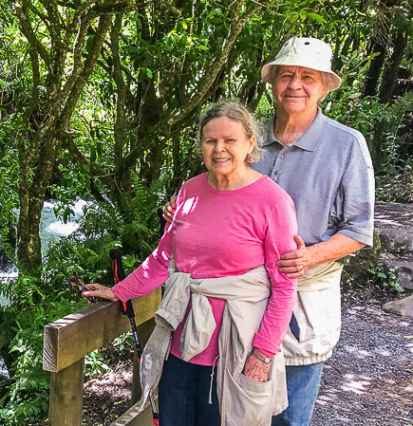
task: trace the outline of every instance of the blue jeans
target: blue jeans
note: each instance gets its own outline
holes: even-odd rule
[[[310,423],[321,380],[321,376],[324,362],[301,366],[286,366],[287,380],[287,386],[289,405],[286,410],[272,419],[272,426],[308,426]]]
[[[216,379],[214,375],[213,384],[211,389],[211,375],[213,367],[187,363],[170,354],[168,359],[165,363],[158,389],[159,400],[160,422],[161,426],[220,426],[220,418],[218,402],[216,390]],[[211,390],[212,404],[209,404],[209,400],[210,390]]]

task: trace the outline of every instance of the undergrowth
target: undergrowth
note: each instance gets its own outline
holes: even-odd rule
[[[3,308],[0,314],[2,326],[0,334],[1,353],[5,360],[10,374],[10,379],[2,381],[0,393],[0,423],[11,426],[27,424],[27,420],[43,416],[47,413],[50,374],[42,370],[43,336],[44,326],[49,323],[79,309],[81,303],[73,298],[67,286],[57,282],[46,282],[30,276],[21,276],[17,279],[11,281],[2,288],[2,293],[9,301],[9,306]]]
[[[50,374],[42,370],[43,336],[45,325],[85,307],[86,301],[77,299],[69,284],[69,278],[75,274],[86,282],[98,282],[111,286],[113,282],[109,250],[122,246],[125,251],[124,261],[126,273],[130,273],[134,269],[148,256],[155,247],[160,237],[159,218],[156,211],[160,204],[160,194],[162,186],[159,182],[147,189],[135,181],[135,195],[129,198],[121,200],[120,207],[116,208],[108,203],[88,205],[79,223],[81,228],[73,235],[63,239],[50,248],[37,277],[23,275],[1,287],[0,294],[8,300],[8,306],[2,307],[0,313],[1,326],[0,333],[0,354],[4,358],[11,378],[0,382],[0,424],[11,426],[27,425],[29,421],[47,417]],[[92,378],[109,367],[103,351],[93,351],[85,360],[85,375]],[[126,336],[122,341],[117,343],[114,347],[124,348],[129,343]]]

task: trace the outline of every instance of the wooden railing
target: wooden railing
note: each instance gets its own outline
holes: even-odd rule
[[[51,381],[49,405],[49,426],[82,426],[84,371],[84,357],[89,353],[109,343],[116,337],[130,329],[130,324],[128,318],[121,315],[119,303],[100,302],[67,316],[50,324],[46,325],[44,337],[43,369],[51,372]],[[150,294],[150,295],[134,299],[133,304],[136,315],[136,325],[145,323],[151,319],[159,304],[161,295],[160,289]],[[114,426],[143,426],[150,425],[150,414],[148,409],[138,416],[136,412],[136,407],[132,407],[111,425]],[[139,397],[140,390],[136,386],[139,382],[137,376],[138,369],[134,368],[134,384],[132,401],[136,402]]]

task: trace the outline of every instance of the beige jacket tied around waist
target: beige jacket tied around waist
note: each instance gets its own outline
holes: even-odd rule
[[[220,403],[221,425],[232,426],[270,426],[272,415],[278,414],[288,406],[287,397],[284,359],[281,350],[272,360],[268,382],[262,383],[251,381],[241,374],[246,361],[252,350],[252,344],[255,333],[259,330],[262,319],[266,309],[271,290],[269,278],[263,265],[242,275],[207,279],[192,279],[190,274],[177,272],[171,261],[170,276],[165,285],[165,292],[159,308],[155,314],[156,327],[143,352],[140,369],[142,391],[141,410],[151,389],[157,386],[160,379],[164,362],[169,352],[171,334],[184,319],[190,297],[192,302],[192,308],[187,318],[181,338],[181,351],[183,360],[188,361],[207,347],[216,326],[211,307],[207,297],[218,297],[226,300],[219,338],[219,356],[217,366],[217,392]]]
[[[297,302],[293,312],[300,330],[300,341],[298,341],[289,328],[282,345],[285,356],[285,363],[292,366],[305,365],[321,362],[331,357],[333,348],[338,342],[341,326],[341,307],[340,282],[343,265],[335,261],[309,268],[303,277],[298,280],[298,293]]]

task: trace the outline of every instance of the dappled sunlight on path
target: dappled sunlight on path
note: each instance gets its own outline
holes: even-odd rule
[[[326,363],[321,390],[316,405],[312,426],[348,425],[413,426],[413,318],[402,318],[383,312],[379,304],[373,303],[350,307],[348,302],[343,305],[343,329],[341,339],[332,359]]]

